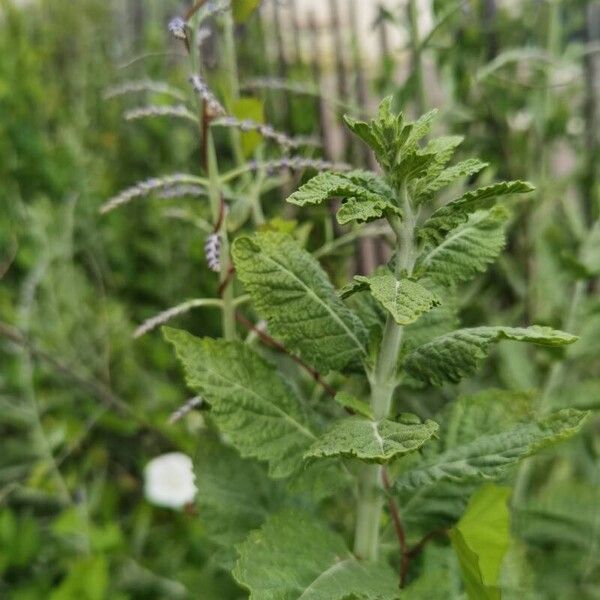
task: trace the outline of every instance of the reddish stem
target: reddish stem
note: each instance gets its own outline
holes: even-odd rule
[[[402,525],[398,508],[396,503],[391,494],[391,487],[386,468],[382,469],[382,479],[388,498],[388,504],[394,527],[395,532],[399,542],[401,558],[400,563],[400,588],[404,587],[408,573],[410,558],[410,554],[407,543],[405,531]]]
[[[321,385],[330,396],[335,397],[336,391],[333,387],[329,385],[317,371],[297,356],[291,353],[286,347],[257,327],[250,321],[240,314],[236,312],[236,319],[246,328],[256,333],[261,340],[268,345],[277,350],[288,355],[291,359],[308,372],[315,381]]]
[[[408,552],[409,557],[413,558],[419,555],[422,551],[427,543],[431,540],[437,537],[444,537],[448,535],[448,531],[442,528],[438,528],[433,530],[429,532],[414,546]]]

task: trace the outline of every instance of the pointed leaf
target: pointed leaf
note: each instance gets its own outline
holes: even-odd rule
[[[470,191],[457,199],[437,209],[420,230],[419,234],[422,238],[432,241],[439,241],[444,234],[467,220],[469,215],[475,211],[491,207],[497,197],[513,194],[528,193],[536,189],[530,183],[521,181],[495,183],[489,186]]]
[[[321,371],[338,370],[359,359],[365,354],[366,330],[363,324],[340,299],[328,278],[314,257],[304,250],[290,237],[275,232],[265,232],[254,236],[237,238],[233,246],[233,256],[237,274],[252,297],[257,312],[268,321],[270,331],[291,349],[297,351],[310,363]]]
[[[471,279],[479,273],[485,271],[489,263],[496,259],[505,245],[505,237],[504,228],[509,214],[500,205],[489,211],[479,211],[471,215],[466,223],[451,231],[439,245],[429,247],[419,260],[417,266],[417,272],[426,276],[438,283],[448,286]]]
[[[271,365],[242,342],[198,338],[184,331],[164,328],[165,338],[174,345],[178,356],[185,369],[187,384],[211,404],[211,414],[221,431],[227,434],[231,442],[243,457],[251,457],[268,462],[271,477],[287,477],[299,468],[302,454],[315,438],[309,427],[307,417],[300,401]]]
[[[506,469],[548,445],[569,438],[579,430],[589,413],[566,408],[539,420],[519,424],[508,430],[495,434],[486,434],[466,444],[454,447],[435,456],[412,465],[399,475],[395,485],[401,489],[418,489],[443,481],[451,481],[458,482],[487,480],[497,478],[504,474]]]
[[[458,557],[466,590],[470,600],[500,600],[501,596],[499,585],[500,570],[510,542],[508,499],[511,492],[510,488],[497,486],[493,484],[486,484],[477,490],[470,499],[465,513],[450,533],[452,544]]]
[[[343,539],[314,518],[304,513],[288,511],[271,517],[260,530],[253,532],[245,542],[238,546],[239,559],[232,575],[239,583],[250,591],[250,600],[344,600],[358,597],[362,600],[393,600],[399,596],[397,578],[392,569],[386,564],[359,561],[347,548]]]
[[[419,283],[408,279],[398,279],[391,273],[377,273],[370,277],[356,276],[355,280],[360,285],[364,285],[369,287],[374,298],[387,310],[391,313],[395,321],[401,325],[407,325],[415,321],[423,314],[440,303],[436,296]],[[356,288],[351,291],[358,291]]]
[[[455,383],[475,372],[480,361],[487,355],[489,346],[503,339],[531,343],[548,346],[559,346],[574,343],[578,338],[570,334],[547,327],[533,326],[525,328],[499,327],[481,327],[457,330],[437,338],[417,348],[408,354],[404,360],[403,367],[412,377],[434,385],[441,385],[445,382]]]

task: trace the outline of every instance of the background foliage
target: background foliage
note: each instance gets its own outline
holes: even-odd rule
[[[144,199],[102,217],[98,208],[121,189],[158,174],[197,170],[199,155],[195,128],[166,119],[126,122],[121,118],[128,99],[105,100],[106,89],[118,82],[151,77],[185,88],[188,71],[166,29],[168,19],[182,11],[180,3],[40,0],[22,5],[0,0],[0,443],[0,596],[10,598],[194,598],[242,598],[246,595],[220,567],[233,561],[231,533],[219,531],[210,511],[210,477],[223,455],[205,435],[202,414],[195,411],[173,426],[168,416],[189,396],[171,350],[156,332],[134,340],[131,335],[143,320],[190,297],[216,296],[217,283],[204,263],[203,248],[206,232],[197,223],[209,216],[206,205],[186,198],[175,205]],[[434,33],[421,39],[410,26],[405,3],[389,3],[372,26],[400,32],[403,46],[374,57],[366,54],[368,98],[363,98],[350,42],[345,44],[347,86],[335,85],[340,100],[355,107],[387,92],[413,115],[440,104],[442,131],[465,135],[464,156],[478,155],[496,168],[486,178],[531,179],[537,186],[535,201],[511,206],[508,252],[488,273],[462,289],[457,309],[465,324],[536,323],[564,329],[582,336],[569,350],[533,354],[517,343],[498,347],[480,375],[456,390],[466,398],[488,387],[510,388],[516,396],[539,389],[547,407],[597,409],[600,405],[600,305],[598,300],[600,187],[598,9],[584,0],[513,2],[436,0],[430,3]],[[597,418],[591,418],[578,438],[541,454],[528,465],[530,486],[511,518],[511,546],[502,578],[506,598],[600,598],[599,538],[600,474]],[[154,508],[143,497],[142,469],[150,458],[174,448],[199,457],[198,471],[205,474],[206,513],[197,515]],[[251,96],[268,121],[291,134],[319,134],[326,158],[369,160],[330,123],[339,115],[322,119],[323,104],[306,95],[261,89]],[[290,51],[283,62],[277,48],[263,49],[268,6],[259,14],[238,2],[241,24],[237,29],[240,80],[277,75],[289,82],[314,81],[315,65]],[[261,522],[248,507],[277,503],[280,492],[261,469],[243,464],[230,475],[254,493],[243,507],[223,497],[214,508],[217,518],[225,508],[240,522]],[[368,248],[349,245],[328,254],[322,262],[335,279],[368,263]],[[302,220],[309,213],[319,225],[294,231],[312,250],[332,242],[328,211],[317,206],[292,216]],[[178,317],[177,326],[201,335],[219,335],[219,314],[207,308]],[[431,544],[418,559],[434,565],[447,585],[443,597],[460,597],[442,566],[449,561],[448,544]],[[217,48],[206,50],[210,80],[221,95],[227,90]],[[437,414],[447,399],[445,390],[435,395],[413,395],[422,417]],[[265,194],[267,218],[285,213],[278,190]],[[456,528],[451,544],[470,544],[468,512]],[[318,84],[339,83],[340,68],[325,61]],[[224,134],[216,140],[223,164],[234,164]],[[422,523],[407,510],[404,517],[417,532]],[[474,409],[472,427],[481,427],[486,417]],[[433,497],[430,512],[440,516]]]

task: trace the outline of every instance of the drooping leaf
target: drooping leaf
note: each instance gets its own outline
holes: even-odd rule
[[[487,268],[488,264],[495,260],[502,250],[505,244],[504,226],[508,218],[508,212],[500,205],[488,211],[479,211],[471,214],[467,222],[451,231],[439,245],[431,245],[420,258],[417,265],[417,272],[425,275],[440,284],[449,286],[470,279]]]
[[[504,339],[549,346],[559,346],[574,343],[578,338],[570,334],[547,327],[533,326],[525,328],[499,327],[480,327],[457,330],[437,338],[415,349],[406,356],[402,365],[409,375],[426,383],[441,385],[446,382],[456,382],[475,373],[479,362],[486,356],[490,345]]]
[[[331,198],[356,198],[360,200],[371,201],[375,203],[385,201],[385,198],[356,183],[347,175],[341,173],[321,172],[304,184],[288,197],[287,201],[298,206],[315,205],[320,204]]]
[[[211,406],[211,414],[221,431],[227,434],[231,442],[243,457],[251,457],[268,462],[270,475],[274,477],[287,477],[299,468],[302,455],[307,447],[316,437],[310,430],[308,419],[300,401],[271,364],[241,342],[198,338],[184,331],[164,328],[165,338],[172,343],[185,370],[187,384],[202,396]]]
[[[439,242],[445,234],[467,220],[470,214],[479,210],[489,208],[494,204],[496,198],[512,194],[528,193],[536,189],[530,183],[522,181],[510,181],[497,183],[465,193],[460,197],[437,209],[419,230],[419,234],[423,239]]]
[[[466,590],[470,600],[500,600],[501,596],[499,581],[501,566],[509,546],[510,537],[508,499],[511,492],[510,488],[498,486],[490,483],[479,488],[470,499],[465,513],[450,533],[452,544],[458,557]]]
[[[415,451],[428,441],[438,431],[438,425],[434,422],[429,420],[422,424],[418,418],[408,419],[398,422],[387,419],[379,421],[371,420],[360,417],[350,417],[338,421],[309,448],[305,454],[305,458],[320,458],[336,456],[355,458],[368,462],[385,463],[400,455]]]
[[[238,238],[233,246],[233,256],[237,274],[252,297],[257,312],[268,321],[270,331],[291,349],[299,352],[305,360],[321,371],[338,370],[359,359],[365,354],[366,330],[363,324],[339,298],[327,276],[316,260],[290,237],[274,232],[264,232],[254,236]]]
[[[364,600],[390,600],[398,598],[399,594],[397,577],[387,564],[359,561],[347,548],[342,538],[328,529],[326,525],[305,513],[289,511],[272,516],[261,529],[252,533],[245,542],[238,546],[239,559],[232,573],[237,582],[250,591],[250,600],[344,600],[352,598]]]
[[[508,467],[548,445],[569,438],[579,430],[589,413],[570,409],[566,409],[552,414],[537,421],[524,422],[502,432],[483,435],[468,443],[451,448],[435,456],[409,466],[405,471],[400,474],[396,482],[397,488],[416,489],[428,486],[441,481],[478,481],[493,479],[502,475]]]
[[[338,173],[324,172],[315,176],[297,190],[288,198],[288,202],[301,206],[309,204],[319,204],[331,198],[341,198],[345,200],[337,214],[337,218],[341,225],[352,221],[359,222],[366,222],[383,216],[387,210],[400,216],[402,211],[393,202],[393,192],[382,179],[375,174],[367,171],[352,171],[348,173]]]
[[[372,295],[385,309],[391,313],[395,321],[401,325],[407,325],[414,322],[423,314],[440,303],[435,295],[419,283],[406,278],[398,279],[391,272],[386,273],[377,273],[369,277],[361,276],[354,277],[358,288],[352,291],[356,291],[364,287],[370,288]]]

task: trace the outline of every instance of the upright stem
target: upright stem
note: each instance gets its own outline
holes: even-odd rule
[[[358,501],[354,551],[356,555],[366,560],[376,560],[378,556],[380,520],[384,499],[382,492],[382,467],[378,465],[365,465],[361,466],[358,482]],[[385,326],[381,345],[377,361],[371,377],[371,406],[376,420],[386,419],[391,409],[393,394],[397,384],[396,375],[396,367],[403,336],[403,327],[398,325],[390,314],[388,315]],[[400,191],[404,212],[404,221],[397,229],[398,245],[396,256],[396,274],[399,278],[403,272],[411,273],[415,262],[415,245],[414,241],[415,221],[405,188]]]
[[[217,159],[214,141],[211,132],[207,130],[207,147],[208,153],[207,162],[209,185],[209,195],[213,219],[216,224],[221,219],[219,234],[221,243],[220,254],[221,258],[220,283],[223,287],[222,300],[222,318],[223,338],[231,340],[237,337],[233,285],[225,285],[230,274],[231,262],[229,248],[229,242],[226,225],[226,219],[219,216],[222,211],[220,185]]]

